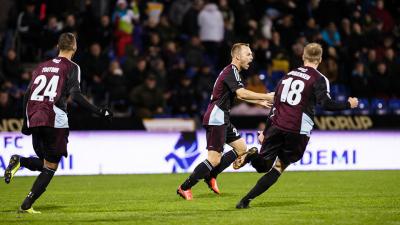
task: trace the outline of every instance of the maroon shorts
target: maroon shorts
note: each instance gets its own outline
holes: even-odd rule
[[[47,161],[54,163],[58,163],[62,156],[68,157],[67,146],[69,133],[69,129],[67,128],[40,127],[31,127],[32,133],[32,141],[34,150],[38,157]]]
[[[269,125],[263,132],[264,138],[260,151],[261,156],[268,160],[275,160],[277,156],[283,162],[288,165],[297,161],[302,158],[309,140],[309,138],[307,135],[295,133],[288,132],[281,130],[273,125]]]
[[[226,143],[228,144],[241,138],[240,134],[239,133],[235,127],[230,123],[229,124],[219,125],[206,125],[204,126],[206,130],[207,150],[211,150],[219,152],[223,152],[224,150],[224,144]]]

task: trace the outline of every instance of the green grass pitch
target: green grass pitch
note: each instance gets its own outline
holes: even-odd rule
[[[16,177],[9,186],[4,183],[0,184],[0,224],[94,224],[210,224],[238,224],[245,225],[268,224],[358,224],[400,224],[400,171],[344,171],[342,172],[286,172],[271,189],[251,203],[251,208],[246,210],[235,210],[235,204],[255,183],[261,175],[256,173],[223,173],[218,179],[222,194],[218,196],[212,193],[203,182],[193,188],[194,201],[185,201],[176,195],[176,188],[187,176],[187,174],[136,175],[80,176],[56,176],[43,196],[35,203],[35,209],[42,211],[42,215],[22,215],[15,212],[31,187],[34,177]]]

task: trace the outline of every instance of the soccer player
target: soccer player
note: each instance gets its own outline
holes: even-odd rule
[[[358,99],[350,97],[347,102],[338,102],[331,99],[330,94],[329,82],[327,78],[316,69],[321,62],[322,58],[322,49],[320,45],[316,43],[311,43],[305,46],[302,58],[304,62],[303,66],[291,71],[281,79],[276,88],[274,103],[264,131],[259,137],[261,144],[260,154],[256,151],[249,151],[243,155],[234,162],[234,168],[237,169],[243,166],[248,162],[260,173],[267,173],[261,177],[253,188],[239,202],[236,206],[237,209],[248,208],[250,201],[265,192],[271,186],[275,183],[283,171],[291,164],[301,159],[308,143],[314,123],[313,121],[315,104],[319,104],[326,110],[334,111],[355,108],[358,106]]]
[[[230,123],[229,112],[233,104],[235,97],[251,103],[258,104],[266,107],[270,107],[273,99],[273,93],[256,93],[245,89],[242,82],[242,78],[239,72],[243,70],[247,70],[253,59],[253,54],[248,44],[242,43],[235,43],[231,50],[232,61],[230,65],[226,66],[219,75],[215,83],[208,108],[203,119],[203,124],[206,130],[206,134],[208,155],[207,159],[199,164],[194,170],[187,180],[178,187],[177,194],[187,200],[192,200],[192,195],[191,188],[201,179],[205,179],[205,181],[212,191],[218,194],[220,193],[216,181],[217,175],[230,165],[237,157],[245,153],[247,148],[245,141],[240,135],[236,128]],[[226,142],[230,146],[234,149],[226,153],[221,157],[223,151],[223,147]]]
[[[106,108],[99,108],[89,103],[81,93],[80,86],[81,75],[79,66],[71,60],[77,49],[76,37],[71,33],[62,33],[58,41],[59,56],[53,59],[39,64],[32,73],[32,80],[29,85],[24,98],[24,107],[25,115],[22,133],[28,135],[32,134],[32,140],[34,151],[38,157],[33,157],[27,158],[17,155],[12,155],[4,176],[7,185],[21,166],[33,171],[40,171],[39,175],[35,181],[29,193],[23,202],[18,211],[22,213],[41,213],[32,209],[32,204],[44,193],[54,174],[57,168],[62,156],[67,157],[67,146],[69,130],[67,111],[67,100],[68,96],[81,106],[106,119],[111,119],[113,113]]]

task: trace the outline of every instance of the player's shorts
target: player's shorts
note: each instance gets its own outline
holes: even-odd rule
[[[241,138],[240,134],[239,133],[235,127],[230,123],[222,125],[206,125],[204,126],[206,130],[207,149],[215,151],[220,152],[220,153],[224,151],[224,144],[228,142],[228,144]]]
[[[260,153],[261,156],[268,160],[275,160],[277,156],[281,161],[287,165],[296,162],[302,158],[309,140],[309,138],[307,135],[288,132],[281,130],[273,125],[269,125],[271,126],[266,127],[263,133],[264,135],[264,140],[261,146]]]
[[[58,163],[62,156],[68,157],[67,146],[69,133],[69,129],[67,128],[40,127],[31,127],[32,133],[32,141],[34,150],[38,157],[52,163]]]

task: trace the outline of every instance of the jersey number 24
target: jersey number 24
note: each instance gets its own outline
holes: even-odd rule
[[[34,81],[34,84],[38,84],[36,88],[33,91],[30,100],[37,101],[43,101],[45,96],[47,96],[49,100],[49,101],[53,102],[55,97],[57,96],[57,92],[56,94],[58,84],[59,76],[52,76],[49,82],[47,82],[47,79],[45,75],[38,75]],[[43,94],[39,94],[41,93],[43,89],[45,89],[44,90]]]

